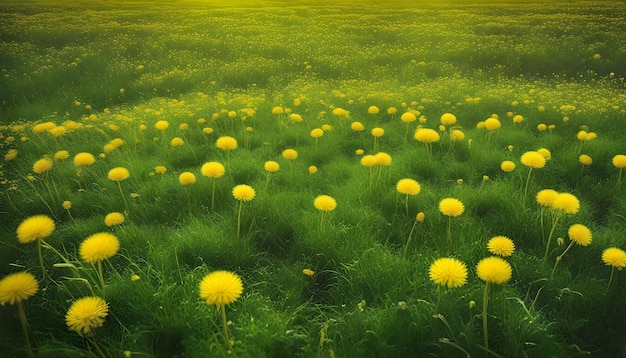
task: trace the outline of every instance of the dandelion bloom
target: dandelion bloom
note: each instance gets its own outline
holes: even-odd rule
[[[544,167],[546,162],[546,158],[538,152],[534,151],[529,151],[525,153],[521,156],[520,160],[524,165],[535,169],[539,169]]]
[[[450,113],[445,113],[441,116],[440,120],[441,124],[446,125],[451,125],[456,123],[457,121],[457,120],[456,116]]]
[[[269,172],[275,172],[279,170],[280,168],[280,166],[278,162],[274,161],[266,161],[264,165],[264,169]]]
[[[393,107],[389,107],[387,110],[387,112],[389,115],[393,115],[397,113],[398,112],[397,108]]]
[[[451,288],[456,288],[462,286],[466,283],[468,274],[466,265],[462,262],[453,258],[440,258],[431,264],[429,271],[429,276],[431,280],[437,284]]]
[[[416,130],[414,137],[417,140],[424,143],[430,143],[437,142],[440,140],[440,136],[438,132],[432,129],[428,128],[420,128]]]
[[[311,277],[316,273],[313,270],[307,269],[303,269],[303,274],[307,276]]]
[[[214,178],[218,178],[222,176],[225,172],[225,168],[221,163],[212,161],[214,162],[207,162],[202,165],[201,170],[202,175],[207,177]]]
[[[523,122],[524,119],[522,115],[515,115],[512,119],[514,123],[519,123]]]
[[[117,182],[125,180],[129,178],[130,174],[128,170],[126,168],[122,167],[118,167],[111,169],[108,173],[108,179],[112,181],[117,181]]]
[[[79,254],[84,261],[88,263],[96,263],[111,258],[118,252],[120,244],[118,239],[114,234],[102,232],[94,234],[85,239],[80,245],[79,250]]]
[[[417,216],[416,214],[416,219],[415,219],[416,221],[421,223],[422,222],[425,220],[425,214],[422,212],[418,212]]]
[[[193,173],[189,172],[184,172],[179,175],[179,183],[184,186],[186,186],[194,184],[196,181],[196,177]]]
[[[485,127],[487,130],[492,131],[500,128],[501,126],[501,122],[496,118],[490,117],[492,118],[489,118],[484,121]]]
[[[368,114],[378,114],[380,111],[378,107],[376,106],[370,106],[368,109]]]
[[[323,136],[324,132],[323,130],[319,128],[314,128],[310,133],[311,137],[315,138],[319,138],[319,137]]]
[[[164,166],[156,166],[154,170],[155,170],[155,173],[160,174],[164,174],[167,170],[168,169]]]
[[[363,131],[365,127],[364,126],[361,122],[356,121],[351,123],[351,129],[356,132]]]
[[[503,161],[501,164],[501,170],[505,172],[510,172],[514,170],[516,166],[514,162],[510,161]]]
[[[442,214],[447,216],[456,217],[460,215],[464,212],[464,204],[460,200],[453,198],[446,198],[441,201],[439,205],[439,209]]]
[[[46,158],[44,158],[35,162],[33,166],[33,172],[37,174],[42,174],[48,171],[53,168],[53,163],[50,159]]]
[[[316,197],[313,204],[316,209],[322,211],[331,211],[335,209],[337,204],[336,205],[336,200],[330,196],[326,195],[321,195],[317,197]]]
[[[552,208],[554,203],[554,202],[559,195],[559,193],[552,189],[545,189],[540,191],[539,191],[536,196],[536,201],[542,206]]]
[[[561,210],[567,214],[575,214],[579,211],[580,203],[578,199],[573,195],[569,193],[559,193],[557,197],[554,200],[552,204],[552,208]]]
[[[303,121],[303,119],[301,115],[300,114],[292,113],[289,117],[289,119],[293,122],[298,123]]]
[[[338,108],[334,108],[332,112],[333,115],[343,117],[347,117],[349,116],[349,112],[343,108],[337,107]]]
[[[548,127],[547,126],[546,124],[542,123],[541,123],[537,125],[537,130],[541,132],[546,131]]]
[[[503,236],[495,236],[488,241],[487,247],[489,251],[493,254],[501,256],[511,256],[515,249],[515,246],[512,240],[507,237]]]
[[[68,328],[82,336],[90,335],[94,329],[103,326],[105,319],[108,314],[108,305],[102,298],[95,296],[91,296],[76,300],[70,307],[67,312],[65,318]]]
[[[171,140],[170,145],[173,147],[180,147],[184,145],[184,143],[183,139],[179,137],[176,137]]]
[[[92,165],[95,161],[95,157],[90,153],[84,152],[82,152],[75,155],[73,161],[76,166],[86,167],[87,166]]]
[[[12,305],[13,304],[26,300],[37,292],[39,288],[38,282],[32,274],[24,271],[7,275],[0,282],[0,304],[4,305],[8,303]]]
[[[356,155],[362,155],[364,154],[364,150],[362,149],[356,149],[355,152]]]
[[[484,258],[477,264],[476,269],[477,274],[480,279],[488,283],[503,284],[510,280],[512,273],[512,268],[510,264],[506,261],[500,257],[492,256],[493,257]]]
[[[577,139],[581,141],[586,140],[587,135],[588,133],[586,131],[582,130],[577,133]]]
[[[620,270],[626,266],[626,252],[623,250],[615,247],[611,247],[604,250],[602,254],[602,261],[607,265],[611,266],[616,267]]]
[[[298,155],[297,151],[293,149],[287,149],[282,152],[282,156],[286,159],[289,160],[293,160],[297,159]]]
[[[551,159],[551,153],[548,149],[544,148],[542,148],[536,151],[541,154],[546,160]]]
[[[234,302],[239,298],[243,291],[243,286],[241,278],[237,274],[227,271],[215,271],[206,275],[201,281],[199,286],[200,292],[200,297],[205,300],[207,304],[214,304],[218,306],[228,305]]]
[[[254,198],[256,193],[255,191],[251,186],[243,184],[242,184],[235,186],[232,191],[233,197],[238,200],[243,201],[250,201]]]
[[[4,159],[6,161],[10,161],[16,158],[18,151],[15,149],[11,149],[5,154]]]
[[[592,240],[592,234],[588,227],[584,225],[580,224],[573,224],[568,230],[568,235],[571,240],[577,244],[582,246],[586,246],[590,244]]]
[[[48,237],[55,229],[55,223],[48,215],[35,215],[24,220],[17,228],[17,237],[19,242],[25,244]]]
[[[321,128],[324,132],[328,132],[332,130],[334,128],[331,125],[327,124],[323,124],[321,127]]]
[[[402,122],[409,123],[416,121],[416,119],[417,119],[415,114],[411,112],[404,112],[400,118]]]
[[[233,150],[237,148],[237,142],[235,138],[228,136],[222,136],[217,139],[216,144],[217,148],[221,149],[222,150]]]
[[[379,152],[374,156],[378,165],[384,166],[388,166],[390,165],[392,161],[392,157],[387,153],[383,152]]]
[[[62,206],[65,210],[70,210],[72,206],[72,205],[71,201],[65,200],[67,201],[63,201]]]
[[[160,120],[155,123],[155,127],[157,130],[164,131],[169,127],[169,123],[168,122],[164,120]]]
[[[584,165],[588,166],[592,164],[592,159],[589,155],[583,154],[582,153],[579,157],[579,162],[583,165]]]
[[[125,219],[123,214],[119,212],[112,212],[108,214],[104,217],[104,222],[106,226],[110,227],[124,223]]]
[[[412,179],[406,178],[398,181],[396,186],[396,190],[401,194],[408,195],[416,195],[421,191],[421,187],[419,183]]]
[[[360,164],[366,167],[372,167],[377,164],[377,160],[375,156],[373,155],[366,155],[362,157],[360,161]]]
[[[458,130],[453,130],[450,134],[450,140],[453,141],[462,141],[465,137],[465,135],[463,131],[456,129]]]
[[[316,166],[312,165],[313,166],[309,166],[308,171],[310,175],[316,174],[318,172],[318,168]]]
[[[621,155],[616,155],[612,158],[612,162],[615,167],[620,169],[625,168],[626,168],[626,155],[623,155],[619,154]]]
[[[371,132],[372,136],[377,137],[382,137],[384,134],[384,129],[379,127],[375,127],[377,128],[373,128]]]
[[[284,113],[284,109],[283,108],[279,106],[275,106],[274,108],[273,106],[271,113],[275,115],[283,114]]]
[[[203,133],[208,135],[213,133],[214,129],[210,127],[206,127],[202,129]]]

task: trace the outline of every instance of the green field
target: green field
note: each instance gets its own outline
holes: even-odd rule
[[[72,2],[11,0],[0,3],[0,326],[0,356],[15,357],[424,357],[626,357],[626,272],[626,183],[626,5],[623,1],[525,2],[356,2],[272,1]],[[203,277],[222,269],[238,275],[244,288],[240,295],[216,280],[216,299],[201,297]],[[106,301],[105,314],[76,316],[73,303],[87,296]],[[25,272],[33,275],[39,289],[27,293],[9,275]],[[86,249],[85,238],[114,238],[119,248],[98,243]],[[207,171],[206,162],[223,164],[224,175]],[[236,148],[225,150],[224,137],[234,137]],[[90,153],[96,162],[86,164],[79,153]],[[71,322],[75,317],[85,330],[78,334]],[[454,265],[441,264],[440,258],[453,258]],[[36,225],[26,219],[45,214]]]

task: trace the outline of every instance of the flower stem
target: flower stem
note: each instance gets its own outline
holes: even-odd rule
[[[237,237],[239,240],[240,236],[240,232],[241,216],[241,215],[243,203],[243,200],[240,200],[240,204],[238,212],[237,223]]]
[[[609,291],[609,289],[613,279],[615,268],[613,265],[612,269],[608,285],[607,286],[607,294]]]
[[[22,330],[26,343],[28,351],[28,355],[30,358],[34,358],[36,356],[34,356],[30,342],[27,328],[28,324],[27,318],[25,313],[24,306],[22,301],[18,301],[17,304]]]
[[[214,211],[214,200],[215,194],[216,182],[216,178],[213,178],[212,196],[211,205],[211,211]]]
[[[408,194],[404,195],[406,196],[405,201],[405,206],[407,217],[409,213],[408,206],[409,195]]]
[[[231,349],[230,348],[230,339],[228,330],[228,326],[226,316],[225,305],[223,304],[219,307],[221,307],[221,312],[223,324],[223,328],[225,337],[227,350]]]
[[[406,258],[407,253],[412,237],[412,235],[416,226],[417,222],[417,220],[415,220],[409,234],[407,241],[405,245],[404,252],[404,258]]]
[[[102,261],[98,261],[97,270],[98,275],[102,289],[102,294],[104,297],[105,291],[105,284],[103,276],[102,263]]]
[[[482,314],[483,328],[484,340],[484,344],[486,351],[489,351],[488,329],[487,314],[488,305],[489,293],[489,282],[486,282],[485,285],[483,300],[483,310]]]
[[[128,215],[129,213],[129,208],[124,194],[122,190],[120,181],[117,181],[118,187],[124,203],[126,211],[125,214]]]
[[[557,256],[556,261],[550,276],[550,280],[551,280],[558,265],[562,258],[569,249],[573,246],[574,242],[572,241],[571,241],[567,248],[564,251],[561,255]]]
[[[42,252],[42,239],[39,239],[38,242],[38,251],[39,259],[42,271],[44,277],[48,277],[48,275],[43,261]]]
[[[524,193],[524,200],[526,197],[528,188],[530,179],[532,172],[533,168],[531,167],[530,167],[525,186]]]
[[[551,228],[546,246],[546,250],[544,254],[543,261],[545,264],[549,254],[549,250],[552,239],[553,234],[555,230],[557,224],[560,218],[560,214],[556,213],[553,219],[552,227]]]
[[[450,215],[448,218],[447,234],[448,242],[449,240],[450,249],[452,249],[452,245],[451,230],[451,222],[452,218]]]

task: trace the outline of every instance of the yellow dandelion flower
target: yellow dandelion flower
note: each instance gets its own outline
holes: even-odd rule
[[[445,113],[441,116],[440,121],[442,125],[451,125],[456,123],[457,121],[457,119],[455,115],[450,113]]]
[[[488,283],[503,284],[510,280],[512,273],[512,268],[510,264],[503,259],[499,257],[494,256],[492,257],[484,258],[477,264],[476,269],[477,274],[480,279]]]
[[[174,137],[171,141],[170,144],[171,146],[176,148],[177,147],[182,147],[184,144],[184,142],[182,138],[178,137]]]
[[[72,205],[71,201],[65,200],[67,201],[63,201],[62,206],[65,210],[70,210],[72,206]]]
[[[123,214],[119,212],[111,212],[105,216],[104,221],[105,225],[109,227],[115,226],[124,223],[125,219]]]
[[[396,186],[396,190],[401,194],[406,195],[416,195],[420,193],[421,189],[421,187],[419,183],[412,179],[406,178],[398,181]]]
[[[84,167],[92,165],[95,161],[95,157],[90,153],[84,152],[82,152],[75,155],[73,161],[75,165],[80,167]]]
[[[47,158],[43,158],[35,162],[33,166],[33,172],[37,174],[42,174],[52,169],[53,165],[53,161]]]
[[[626,155],[620,155],[615,155],[612,159],[612,163],[615,167],[620,169],[625,168],[626,168]]]
[[[378,165],[384,166],[388,166],[390,165],[392,161],[392,157],[387,153],[383,152],[380,152],[375,155],[375,158]]]
[[[310,277],[314,276],[315,272],[313,270],[307,269],[303,269],[303,274]]]
[[[297,159],[298,155],[297,151],[293,149],[287,149],[282,152],[282,156],[286,159],[289,160],[293,160]]]
[[[464,204],[460,200],[453,198],[446,198],[440,201],[439,208],[440,212],[444,215],[451,217],[456,217],[460,215],[464,212]]]
[[[82,336],[90,335],[97,328],[103,326],[105,319],[108,315],[108,305],[102,298],[95,296],[85,297],[77,300],[71,305],[66,314],[65,318],[68,328]]]
[[[168,169],[164,166],[156,166],[154,170],[155,170],[155,173],[160,174],[164,174],[167,170]]]
[[[453,258],[440,258],[431,264],[429,271],[429,277],[434,283],[451,288],[455,288],[463,286],[466,283],[468,274],[466,265],[462,262]]]
[[[157,130],[164,131],[169,127],[169,123],[168,122],[164,120],[160,120],[155,123],[155,127]]]
[[[456,129],[457,130],[453,130],[450,134],[450,140],[453,141],[462,141],[465,137],[465,135],[463,131]]]
[[[7,275],[0,282],[0,304],[4,305],[8,303],[12,305],[19,302],[26,300],[37,293],[39,286],[35,277],[30,273],[24,271]]]
[[[336,207],[336,200],[330,196],[326,195],[321,195],[317,197],[316,197],[313,204],[315,208],[320,211],[325,211],[325,212],[334,210]]]
[[[278,162],[274,161],[266,161],[264,165],[264,169],[269,172],[275,172],[279,170],[280,168],[280,166]]]
[[[626,267],[626,253],[624,250],[614,247],[605,249],[602,253],[602,260],[606,265],[618,268],[620,270]]]
[[[193,185],[196,181],[196,175],[190,172],[184,172],[179,175],[179,183],[184,186]]]
[[[200,292],[200,297],[205,300],[207,304],[214,304],[218,306],[228,305],[236,301],[240,297],[243,292],[243,286],[241,278],[234,273],[227,271],[215,271],[205,276],[201,281],[199,286]]]
[[[351,123],[351,129],[356,132],[359,132],[364,130],[365,128],[363,124],[360,122],[356,121]]]
[[[583,165],[584,165],[588,166],[592,164],[592,159],[589,155],[583,154],[582,153],[579,157],[579,162]]]
[[[546,162],[546,158],[541,154],[539,152],[533,151],[530,151],[526,152],[521,156],[520,161],[526,166],[530,167],[534,169],[539,169],[544,167]]]
[[[237,148],[237,142],[235,138],[228,136],[222,136],[217,139],[216,144],[217,148],[228,151],[233,150]]]
[[[242,184],[235,186],[232,191],[233,197],[238,200],[241,201],[250,201],[254,198],[256,193],[255,191],[251,186],[243,184]]]
[[[516,166],[514,162],[510,161],[503,161],[501,164],[501,170],[505,172],[512,172],[515,168]]]
[[[491,118],[486,119],[484,122],[485,127],[488,131],[492,131],[500,128],[501,126],[501,122],[496,118],[491,117]]]
[[[79,250],[79,254],[82,260],[88,263],[96,263],[111,258],[118,252],[120,244],[118,238],[114,235],[110,233],[105,233],[103,232],[94,234],[85,239],[80,245]]]
[[[371,132],[372,136],[377,137],[382,137],[384,134],[384,129],[379,127],[375,127],[377,128],[373,128]]]
[[[577,244],[582,246],[586,246],[590,244],[592,240],[592,234],[588,227],[584,225],[580,224],[573,224],[568,230],[568,235],[571,240]]]
[[[401,120],[402,121],[406,123],[411,123],[415,121],[416,121],[417,118],[415,114],[411,112],[404,112],[400,118]]]
[[[371,106],[369,107],[368,108],[368,114],[377,114],[381,111],[380,110],[377,106]]]
[[[218,178],[222,176],[225,172],[225,168],[221,163],[212,161],[214,162],[207,162],[202,165],[201,170],[202,175],[207,177],[214,178]]]
[[[503,236],[495,236],[488,241],[487,247],[489,251],[493,254],[506,257],[507,256],[511,256],[515,249],[515,246],[512,240],[507,237]]]
[[[128,179],[130,175],[129,170],[123,167],[118,167],[111,169],[108,173],[108,179],[112,181],[116,181],[119,182]]]
[[[17,237],[19,242],[24,244],[43,239],[51,235],[55,228],[55,223],[51,218],[45,215],[36,215],[28,218],[21,222],[17,229]]]
[[[548,149],[544,148],[542,148],[536,151],[539,153],[547,160],[551,159],[551,153]]]
[[[440,140],[440,136],[438,132],[430,128],[418,128],[415,133],[414,138],[420,142],[426,143],[430,143],[437,142]]]
[[[575,214],[579,211],[580,203],[578,199],[573,195],[569,193],[559,193],[557,197],[554,200],[552,204],[552,208],[555,209],[561,210],[567,214]]]
[[[536,200],[540,205],[545,207],[552,208],[554,203],[554,202],[559,195],[559,193],[552,189],[546,189],[539,191],[536,196]]]
[[[366,155],[362,157],[360,161],[361,165],[366,167],[370,167],[370,168],[377,164],[377,161],[375,156],[373,155]]]
[[[319,138],[319,137],[323,136],[324,132],[323,130],[319,128],[314,128],[310,133],[311,137],[315,138]]]

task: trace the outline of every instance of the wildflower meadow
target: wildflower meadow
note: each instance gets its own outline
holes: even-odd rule
[[[626,7],[622,1],[491,2],[327,1],[109,1],[5,0],[0,7],[0,357],[626,357],[626,149]]]

